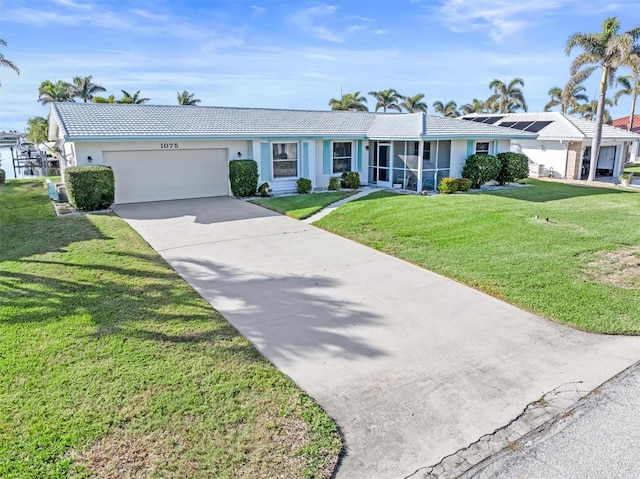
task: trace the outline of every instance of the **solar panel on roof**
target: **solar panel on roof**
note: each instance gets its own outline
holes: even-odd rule
[[[479,116],[477,117],[472,117],[472,121],[477,122],[483,122],[488,118],[486,117]]]
[[[517,122],[503,122],[497,126],[507,127],[511,127]]]
[[[531,121],[519,121],[521,122],[516,122],[513,126],[512,124],[512,128],[520,130],[524,130],[528,127],[534,122]]]
[[[504,118],[503,116],[497,116],[493,117],[486,117],[486,119],[484,122],[484,123],[489,124],[494,124],[498,121]]]
[[[537,133],[538,132],[550,124],[554,122],[551,121],[534,121],[530,126],[525,129],[525,131]]]

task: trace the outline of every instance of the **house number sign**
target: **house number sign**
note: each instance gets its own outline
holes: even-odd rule
[[[160,143],[161,149],[175,149],[179,148],[179,147],[178,143]]]

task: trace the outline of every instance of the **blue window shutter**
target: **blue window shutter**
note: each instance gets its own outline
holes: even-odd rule
[[[262,182],[271,180],[271,152],[270,143],[261,143],[261,178]]]
[[[356,171],[360,172],[362,169],[362,140],[358,140],[357,145],[357,154],[356,167]]]
[[[331,162],[331,142],[327,140],[323,140],[323,174],[328,175],[332,173]]]
[[[303,142],[302,145],[302,151],[303,173],[303,177],[308,178],[309,178],[309,143],[307,142]]]
[[[474,154],[474,141],[472,140],[468,140],[467,143],[467,156],[472,156],[470,155]]]
[[[493,151],[492,153],[494,156],[498,154],[498,140],[494,140]]]

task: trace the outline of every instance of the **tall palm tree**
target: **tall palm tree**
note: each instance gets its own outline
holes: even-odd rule
[[[455,118],[461,115],[457,108],[457,103],[454,101],[450,101],[445,104],[441,101],[437,101],[433,103],[434,111],[439,114],[443,115],[444,117]]]
[[[474,113],[482,113],[486,111],[486,106],[485,102],[478,99],[474,98],[471,104],[465,104],[461,106],[461,111],[466,115]]]
[[[426,103],[422,101],[425,96],[423,93],[419,93],[413,96],[404,96],[399,106],[408,113],[426,112],[428,107]]]
[[[575,108],[574,112],[578,114],[583,118],[592,121],[596,120],[597,113],[599,105],[597,100],[593,100],[579,105]],[[604,123],[609,123],[611,119],[610,111],[605,107],[602,109],[603,113],[603,119]],[[605,105],[610,106],[614,105],[613,101],[609,99],[605,99]]]
[[[637,98],[640,94],[640,58],[639,62],[632,66],[632,75],[621,76],[616,79],[616,83],[622,88],[614,95],[614,102],[617,106],[620,97],[629,95],[632,99],[631,104],[631,110],[627,130],[630,131],[633,129],[633,124],[635,113],[635,109]]]
[[[367,103],[367,99],[362,95],[360,91],[355,91],[357,92],[351,93],[343,94],[340,100],[333,98],[329,99],[329,105],[332,110],[355,111],[368,111],[368,107],[363,103]]]
[[[368,95],[373,96],[376,100],[375,111],[377,112],[381,107],[384,113],[386,113],[388,109],[391,110],[402,111],[398,103],[403,97],[394,89],[390,89],[379,91],[372,91],[368,92]]]
[[[201,102],[201,100],[194,97],[195,93],[190,93],[185,90],[181,93],[178,91],[177,96],[178,105],[194,106]]]
[[[524,87],[524,81],[520,78],[515,78],[507,84],[496,78],[490,82],[489,87],[493,92],[486,102],[492,112],[501,113],[512,113],[521,109],[526,112],[528,110],[521,87]]]
[[[19,76],[20,71],[17,66],[11,61],[5,58],[3,54],[1,52],[0,55],[0,66],[14,70]],[[7,46],[7,42],[1,39],[0,40],[0,45],[5,46]],[[0,85],[1,87],[1,82]]]
[[[555,87],[551,88],[548,93],[551,99],[544,107],[544,111],[549,111],[556,106],[560,106],[560,111],[563,113],[573,114],[578,106],[583,102],[588,102],[588,96],[584,93],[586,90],[582,84],[574,82],[570,80],[563,88]]]
[[[122,89],[123,96],[118,102],[118,103],[141,104],[145,103],[151,99],[148,98],[140,98],[140,89],[132,95],[132,94]]]
[[[83,77],[77,76],[73,77],[73,81],[70,85],[71,91],[71,96],[74,98],[81,98],[85,103],[92,100],[93,96],[97,93],[106,91],[106,89],[100,85],[92,83],[92,75]]]
[[[588,181],[594,181],[601,141],[604,116],[604,109],[606,100],[607,86],[614,81],[615,73],[619,67],[631,64],[640,52],[637,42],[640,37],[640,25],[624,33],[619,34],[620,22],[617,17],[610,17],[604,20],[601,33],[575,33],[568,39],[565,50],[568,57],[576,46],[583,50],[572,62],[571,71],[572,75],[586,66],[591,72],[598,68],[602,70],[599,93],[598,106],[595,119],[595,129],[592,142],[589,174]]]
[[[53,102],[74,102],[71,92],[70,86],[67,82],[61,81],[54,83],[48,80],[44,80],[39,87],[39,96],[38,101],[44,105],[45,104]]]

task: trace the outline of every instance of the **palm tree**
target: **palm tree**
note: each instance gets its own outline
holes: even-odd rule
[[[201,100],[194,97],[195,93],[190,93],[185,90],[181,93],[178,91],[177,96],[178,105],[194,106],[201,102]]]
[[[579,105],[575,108],[574,112],[578,114],[583,118],[591,121],[595,121],[599,105],[597,100],[592,100],[592,101]],[[611,116],[609,111],[606,107],[602,109],[603,113],[603,119],[604,123],[609,123],[611,119]],[[609,99],[605,99],[605,105],[609,106],[613,106],[615,104]]]
[[[61,81],[54,83],[48,80],[44,80],[39,87],[39,96],[38,101],[44,105],[45,104],[53,102],[74,102],[71,93],[71,87],[67,82]]]
[[[357,92],[351,93],[343,94],[340,100],[333,98],[329,99],[329,105],[332,110],[355,111],[368,111],[368,107],[364,104],[368,100],[363,96],[362,96],[360,91],[355,91]]]
[[[574,47],[580,47],[583,51],[572,62],[571,71],[572,75],[584,67],[591,73],[598,68],[602,69],[599,92],[598,107],[595,118],[595,129],[592,142],[589,174],[588,181],[594,181],[601,141],[607,90],[608,84],[613,82],[616,70],[621,66],[630,65],[640,52],[640,47],[636,44],[640,34],[640,25],[626,32],[619,35],[620,20],[616,17],[611,17],[604,20],[601,33],[575,33],[568,39],[565,50],[568,57],[571,53]]]
[[[616,79],[616,83],[622,88],[614,95],[614,102],[617,106],[620,97],[628,95],[632,98],[630,115],[627,130],[630,131],[633,129],[633,124],[635,113],[635,109],[637,97],[640,95],[640,62],[632,66],[632,75],[621,76]]]
[[[368,92],[368,95],[373,96],[376,100],[375,111],[377,112],[381,107],[386,114],[388,108],[391,110],[402,111],[398,103],[403,97],[394,89],[389,89],[379,91],[372,91]]]
[[[501,113],[512,113],[520,109],[528,112],[528,108],[525,101],[522,89],[519,87],[524,87],[524,81],[520,78],[515,78],[507,84],[498,79],[491,80],[489,88],[493,90],[493,94],[488,98],[486,103],[492,112]]]
[[[118,103],[118,102],[113,94],[112,94],[107,97],[97,96],[93,96],[91,100],[94,103]]]
[[[413,96],[404,96],[402,102],[398,105],[403,109],[408,113],[426,112],[428,107],[426,103],[422,101],[425,96],[423,93],[419,93]]]
[[[132,95],[128,92],[124,90],[120,90],[123,94],[123,98],[122,98],[116,102],[120,103],[137,104],[141,104],[145,103],[151,99],[148,98],[140,98],[140,89]]]
[[[437,101],[433,103],[434,111],[439,114],[443,115],[444,117],[455,118],[461,115],[457,108],[457,103],[454,101],[450,101],[445,104],[441,101]]]
[[[12,69],[13,70],[19,75],[20,72],[17,66],[11,61],[5,58],[3,54],[0,53],[0,66]],[[7,42],[1,39],[0,40],[0,45],[5,46],[7,46]]]
[[[105,88],[92,82],[92,75],[83,77],[77,76],[73,77],[73,81],[70,86],[71,90],[71,96],[74,98],[80,98],[85,102],[91,101],[95,93],[102,92],[106,92]]]
[[[474,98],[471,104],[465,104],[461,106],[462,113],[466,115],[474,113],[482,113],[486,111],[486,103],[476,98]]]
[[[576,109],[581,103],[590,101],[585,93],[586,90],[582,83],[590,74],[589,68],[577,72],[571,76],[563,88],[556,87],[552,87],[548,93],[551,99],[545,106],[544,111],[550,111],[554,106],[559,106],[562,113],[574,114]]]

